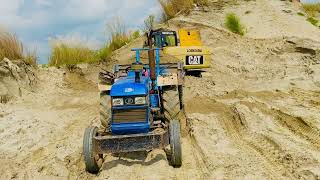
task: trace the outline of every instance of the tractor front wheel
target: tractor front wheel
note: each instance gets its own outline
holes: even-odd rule
[[[101,92],[100,95],[100,117],[101,129],[108,131],[110,131],[110,127],[111,107],[111,101],[110,97],[107,92]]]
[[[169,129],[170,140],[171,158],[171,165],[175,167],[180,167],[182,164],[182,154],[180,138],[180,125],[179,121],[175,120],[174,120],[170,122]]]
[[[96,174],[98,173],[103,163],[103,154],[97,154],[95,151],[93,140],[94,137],[97,136],[98,128],[96,127],[87,127],[85,131],[83,141],[83,150],[84,158],[86,169],[89,173]]]

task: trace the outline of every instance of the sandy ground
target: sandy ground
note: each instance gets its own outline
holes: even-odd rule
[[[212,49],[212,66],[201,78],[187,77],[184,90],[190,136],[182,139],[183,151],[183,166],[175,169],[168,165],[165,153],[161,150],[146,152],[120,154],[120,156],[107,156],[101,172],[97,175],[91,175],[85,172],[82,154],[82,136],[86,126],[98,124],[98,92],[95,86],[97,67],[84,67],[85,71],[84,76],[67,73],[60,69],[39,69],[38,74],[38,88],[34,92],[24,91],[23,97],[0,106],[0,179],[320,179],[320,53],[320,30],[316,29],[296,13],[300,11],[299,6],[278,0],[266,0],[232,3],[228,1],[211,1],[210,12],[193,12],[189,16],[176,18],[169,22],[169,26],[173,29],[186,26],[201,28],[203,42]],[[228,32],[223,27],[224,14],[231,11],[238,13],[248,28],[245,36],[241,37]],[[143,43],[141,39],[118,51],[113,57],[114,62],[126,63],[128,58],[132,58],[134,54],[129,49]],[[290,9],[290,13],[282,11]],[[248,15],[245,11],[251,11]]]

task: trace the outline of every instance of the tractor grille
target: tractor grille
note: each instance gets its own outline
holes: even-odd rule
[[[147,110],[145,109],[126,109],[124,110],[113,110],[113,123],[117,124],[124,123],[133,123],[142,122],[146,122],[147,116]]]

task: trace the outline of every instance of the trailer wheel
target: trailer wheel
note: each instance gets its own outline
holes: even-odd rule
[[[106,93],[108,92],[101,92],[100,95],[100,115],[101,129],[109,131],[110,127],[111,108],[110,96]]]
[[[97,127],[87,127],[85,131],[83,141],[83,150],[84,158],[86,169],[89,173],[96,174],[98,173],[102,165],[103,161],[103,154],[97,154],[94,150],[93,138],[97,135]]]
[[[178,121],[176,120],[174,120],[170,122],[169,128],[170,140],[171,158],[171,165],[175,167],[180,167],[182,164],[182,155],[180,139],[180,125]]]

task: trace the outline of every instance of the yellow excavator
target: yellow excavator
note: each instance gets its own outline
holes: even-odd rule
[[[206,68],[210,68],[211,54],[210,49],[202,44],[200,35],[200,31],[196,29],[181,29],[177,31],[179,32],[164,29],[160,28],[161,29],[153,30],[148,34],[151,35],[153,40],[154,46],[158,48],[162,48],[162,55],[170,58],[184,63],[184,67],[186,74],[192,76],[201,77]]]

